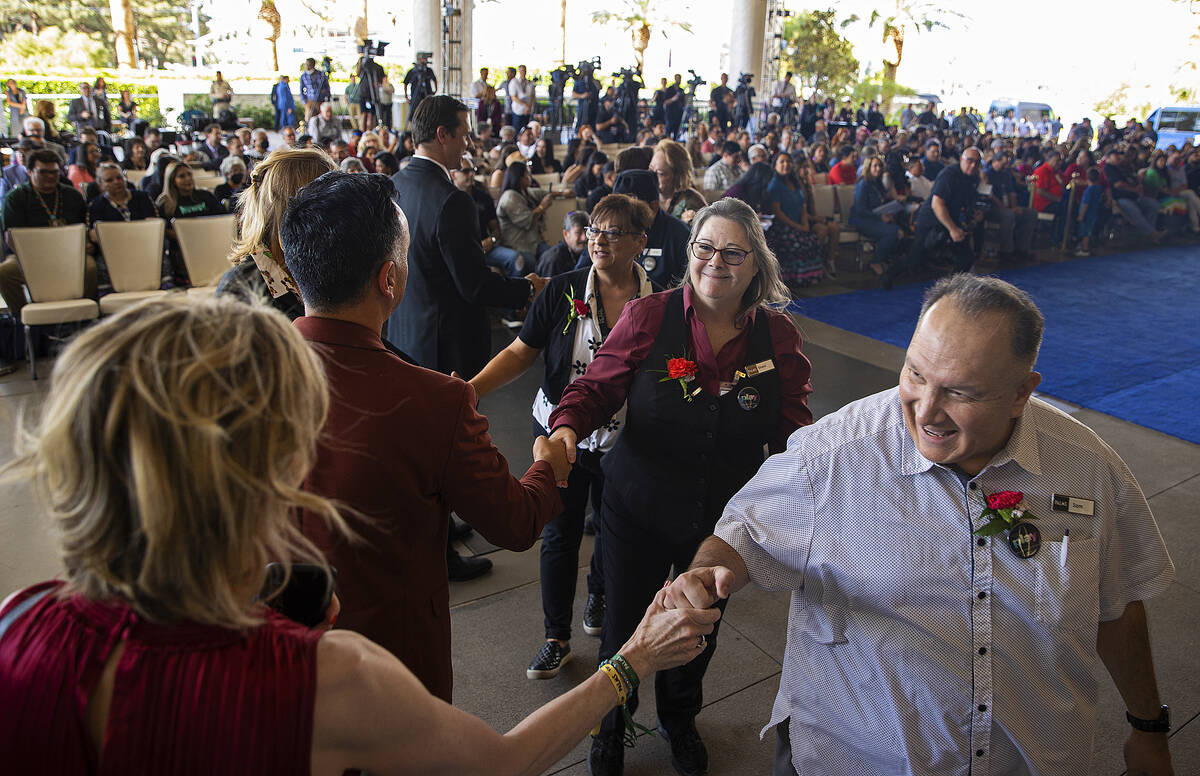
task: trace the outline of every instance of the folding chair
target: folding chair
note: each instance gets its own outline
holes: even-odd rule
[[[179,219],[172,221],[192,286],[187,293],[212,294],[220,278],[231,266],[228,260],[236,234],[236,218],[233,214]]]
[[[115,292],[101,297],[99,304],[101,315],[110,315],[144,300],[168,293],[160,290],[165,221],[159,217],[137,221],[99,221],[96,226],[105,263]]]
[[[92,320],[100,316],[97,301],[84,298],[86,242],[86,228],[84,223],[58,227],[27,227],[10,229],[12,244],[32,301],[21,309],[21,323],[24,327],[26,350],[33,379],[37,379],[35,353],[32,344],[32,327]]]

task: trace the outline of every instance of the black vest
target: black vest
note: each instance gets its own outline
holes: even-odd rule
[[[671,294],[657,338],[630,384],[626,424],[613,450],[604,457],[605,498],[616,497],[627,513],[645,522],[670,542],[708,537],[730,498],[757,472],[764,459],[763,447],[777,435],[781,404],[781,388],[777,369],[740,379],[732,389],[719,399],[702,390],[688,402],[677,380],[665,380],[668,358],[686,357],[688,340],[682,288]],[[754,364],[774,358],[768,315],[759,311],[749,337],[745,364]]]

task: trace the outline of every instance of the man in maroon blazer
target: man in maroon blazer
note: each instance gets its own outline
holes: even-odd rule
[[[339,572],[340,626],[355,630],[390,650],[436,695],[450,702],[452,682],[448,583],[445,550],[451,508],[494,544],[513,550],[528,549],[562,508],[555,484],[566,479],[569,468],[562,449],[540,436],[534,443],[534,463],[520,480],[511,477],[507,462],[491,442],[486,419],[475,410],[475,390],[464,381],[406,363],[378,334],[403,296],[407,277],[408,224],[392,200],[392,186],[385,176],[328,173],[302,189],[293,200],[281,225],[281,241],[288,266],[300,290],[307,314],[294,322],[324,360],[332,402],[317,460],[305,488],[348,505],[343,513],[358,537],[347,539],[333,535],[322,521],[308,513],[301,517],[305,534],[316,541]]]

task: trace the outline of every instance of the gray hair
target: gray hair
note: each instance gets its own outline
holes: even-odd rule
[[[232,173],[233,169],[240,166],[241,168],[246,169],[246,165],[243,159],[238,156],[231,155],[225,157],[220,164],[219,170],[221,174],[226,176]]]
[[[589,223],[588,214],[582,210],[572,210],[566,214],[563,220],[563,231],[567,231],[576,226],[587,228]]]
[[[365,167],[359,158],[351,156],[343,160],[340,164],[340,171],[347,173],[366,173]]]
[[[773,251],[768,247],[758,215],[748,204],[736,198],[725,197],[701,209],[693,218],[691,231],[688,241],[688,254],[690,259],[690,246],[697,238],[705,223],[712,217],[724,218],[742,227],[750,244],[751,254],[759,270],[752,280],[744,293],[735,320],[737,327],[743,326],[749,313],[760,306],[773,307],[784,307],[792,301],[787,287],[781,280],[779,263]],[[681,285],[691,285],[690,272],[685,272]]]
[[[30,126],[36,126],[40,128],[44,131],[46,126],[44,121],[40,117],[28,115],[22,120],[22,127],[27,128]]]
[[[510,125],[503,125],[499,132],[499,137],[503,140],[510,141],[516,138],[516,128]]]
[[[1011,345],[1014,356],[1032,369],[1037,360],[1044,328],[1044,318],[1035,303],[1025,291],[999,278],[962,273],[956,273],[940,280],[926,292],[919,319],[923,319],[930,308],[941,299],[949,299],[965,317],[976,320],[990,313],[999,313],[1008,318],[1011,326]]]

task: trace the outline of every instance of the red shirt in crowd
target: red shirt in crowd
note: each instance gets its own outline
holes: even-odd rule
[[[843,161],[833,166],[830,170],[828,180],[829,184],[847,184],[851,185],[856,183],[857,171],[855,166],[847,161]]]
[[[1060,196],[1064,193],[1064,188],[1061,174],[1048,163],[1044,163],[1037,168],[1033,174],[1036,180],[1037,189],[1046,191],[1052,194]],[[1033,201],[1033,206],[1036,211],[1042,212],[1050,205],[1051,201],[1035,193]]]

